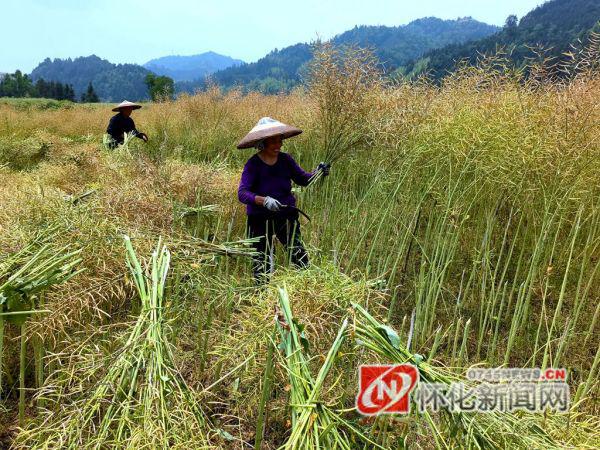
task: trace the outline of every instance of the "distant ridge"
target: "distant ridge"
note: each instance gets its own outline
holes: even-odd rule
[[[460,43],[496,33],[500,28],[477,21],[469,17],[452,20],[444,20],[432,17],[415,20],[406,25],[393,27],[383,26],[358,26],[331,39],[332,43],[338,45],[352,44],[372,48],[387,70],[391,71],[423,55],[426,51],[453,43]],[[254,63],[232,67],[213,73],[211,80],[225,88],[240,86],[245,90],[256,90],[268,93],[273,93],[289,90],[300,82],[303,68],[312,57],[311,46],[305,43],[300,43],[279,50],[275,50]],[[204,87],[204,79],[193,83],[179,83],[179,90],[191,91]]]
[[[395,27],[379,26],[358,26],[334,37],[331,42],[336,45],[355,45],[371,48],[389,72],[424,54],[428,50],[454,43],[461,43],[469,40],[476,39],[496,33],[501,28],[476,21],[471,16],[452,20],[444,20],[433,17],[428,17]],[[301,82],[303,70],[312,57],[310,44],[300,43],[278,50],[274,50],[256,62],[228,68],[214,73],[210,78],[214,82],[226,89],[240,85],[245,91],[256,90],[268,93],[274,93],[289,90]],[[191,91],[205,86],[205,80],[199,80],[193,83],[179,83],[179,90]]]
[[[458,61],[467,61],[473,65],[481,54],[494,54],[498,48],[503,48],[510,52],[510,58],[518,66],[526,65],[527,59],[535,56],[531,49],[540,46],[547,50],[545,57],[564,58],[564,53],[569,51],[571,46],[579,40],[584,41],[589,32],[594,29],[600,33],[600,0],[553,0],[545,3],[529,12],[519,21],[515,16],[511,16],[503,29],[493,35],[480,39],[460,44],[453,44],[429,51],[420,58],[413,60],[405,69],[406,73],[413,76],[425,72],[438,79],[455,70]]]
[[[78,99],[91,81],[101,101],[148,100],[148,92],[144,80],[149,73],[169,76],[175,80],[177,92],[190,92],[207,87],[207,78],[226,89],[239,85],[245,91],[256,90],[266,93],[288,91],[301,82],[304,69],[312,57],[312,47],[306,43],[300,43],[278,50],[274,50],[256,62],[247,64],[242,61],[210,51],[201,54],[188,56],[172,55],[150,60],[143,66],[132,64],[114,64],[95,55],[84,57],[51,60],[47,58],[32,71],[31,76],[34,81],[40,78],[73,85]],[[500,28],[474,20],[470,17],[448,20],[430,17],[416,20],[406,25],[392,27],[384,26],[357,26],[331,39],[334,45],[350,44],[371,48],[388,72],[399,70],[432,49],[479,39],[498,32]]]
[[[235,59],[210,51],[201,54],[186,56],[174,55],[153,59],[144,64],[143,67],[159,75],[165,75],[170,77],[177,81],[190,81],[204,78],[209,75],[217,71],[225,69],[232,66],[243,64],[243,60]]]

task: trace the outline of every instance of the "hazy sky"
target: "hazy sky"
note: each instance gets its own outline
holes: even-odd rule
[[[509,14],[516,14],[519,18],[544,1],[542,0],[316,0],[301,1],[247,0],[166,0],[0,0],[0,72],[11,72],[18,69],[29,73],[44,57],[59,58],[83,56],[94,54],[117,63],[132,62],[141,64],[153,58],[173,54],[187,55],[201,53],[210,50],[250,62],[256,60],[275,48],[280,48],[299,42],[309,42],[318,36],[327,39],[357,25],[401,25],[422,17],[433,16],[446,19],[468,16],[487,23],[501,25]]]

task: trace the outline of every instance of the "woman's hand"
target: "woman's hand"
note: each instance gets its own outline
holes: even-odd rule
[[[283,206],[279,201],[271,197],[267,196],[266,197],[262,197],[263,201],[262,202],[262,206],[263,206],[267,209],[274,212],[279,211]],[[258,197],[257,199],[257,204],[258,202]]]
[[[322,171],[323,175],[324,176],[328,176],[330,172],[330,169],[331,165],[327,163],[321,161],[316,169]]]

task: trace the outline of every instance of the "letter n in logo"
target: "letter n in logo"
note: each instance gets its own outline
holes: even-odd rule
[[[419,378],[419,373],[417,367],[408,363],[398,365],[360,365],[359,382],[359,391],[356,401],[356,406],[359,413],[366,415],[372,415],[397,413],[404,414],[408,413],[410,409],[409,393],[414,389]]]

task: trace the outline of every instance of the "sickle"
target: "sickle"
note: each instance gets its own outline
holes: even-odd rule
[[[311,220],[310,216],[308,216],[305,212],[298,208],[294,206],[286,205],[281,205],[285,208],[293,209],[294,210],[301,214],[303,216],[310,222]]]

